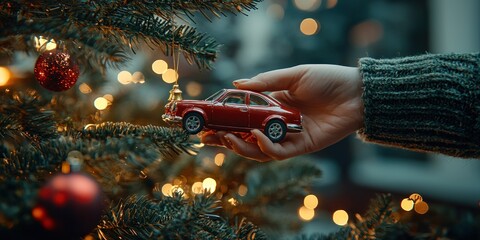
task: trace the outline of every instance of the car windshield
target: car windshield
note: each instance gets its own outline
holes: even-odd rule
[[[221,95],[222,95],[223,92],[225,92],[225,89],[221,89],[223,90],[220,90],[213,94],[204,100],[207,101],[212,101],[216,99]]]

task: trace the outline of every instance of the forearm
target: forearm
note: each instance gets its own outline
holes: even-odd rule
[[[365,108],[364,127],[358,131],[359,136],[366,141],[416,150],[441,153],[457,157],[480,158],[480,59],[479,54],[455,54],[433,55],[429,54],[422,56],[380,60],[366,58],[360,59],[360,69],[364,84],[363,100]]]

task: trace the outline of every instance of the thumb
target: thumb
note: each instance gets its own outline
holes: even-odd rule
[[[261,73],[254,77],[250,79],[242,79],[234,81],[233,84],[236,88],[261,92],[268,91],[275,91],[288,90],[300,79],[304,72],[303,67],[299,66],[290,68],[282,69]]]

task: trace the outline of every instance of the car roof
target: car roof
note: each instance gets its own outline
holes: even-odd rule
[[[268,95],[264,94],[265,93],[255,91],[240,89],[223,89],[227,92],[224,93],[236,92],[247,93],[253,93],[261,95],[265,97],[270,100],[279,105],[284,105],[277,100]]]

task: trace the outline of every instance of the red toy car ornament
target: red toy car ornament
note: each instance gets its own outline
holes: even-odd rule
[[[241,132],[248,132],[253,129],[260,129],[273,142],[279,142],[283,140],[287,132],[298,132],[302,131],[302,117],[299,111],[287,107],[271,97],[262,93],[245,90],[233,89],[222,89],[204,100],[171,100],[165,107],[165,114],[162,115],[162,119],[169,123],[180,124],[190,134],[196,134],[205,129],[219,130]]]

